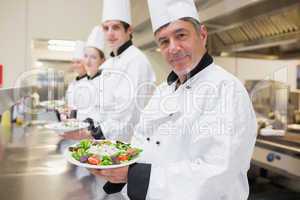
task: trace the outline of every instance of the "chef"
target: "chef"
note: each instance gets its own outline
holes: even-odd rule
[[[256,120],[250,99],[242,83],[235,77],[214,63],[213,58],[206,52],[207,34],[205,26],[201,24],[193,0],[148,0],[149,7],[154,35],[163,56],[172,70],[165,83],[160,85],[143,112],[139,123],[136,128],[132,141],[133,145],[143,149],[142,157],[139,162],[128,167],[106,170],[93,170],[94,175],[104,177],[109,182],[102,188],[108,193],[114,193],[120,191],[126,183],[127,193],[131,200],[143,199],[176,200],[186,199],[191,200],[247,200],[249,190],[247,176],[256,136]]]
[[[66,92],[66,96],[68,112],[69,114],[69,111],[76,110],[76,100],[80,99],[80,97],[76,95],[77,87],[84,81],[86,76],[87,76],[86,71],[84,67],[83,61],[84,55],[84,50],[85,46],[84,42],[80,41],[76,41],[75,46],[72,57],[72,69],[77,75],[75,79],[70,83]]]
[[[155,80],[155,76],[149,61],[143,53],[136,47],[132,44],[132,32],[130,8],[130,0],[103,0],[103,6],[102,27],[107,45],[111,51],[109,59],[101,66],[102,71],[100,89],[100,112],[94,112],[99,116],[98,121],[99,125],[91,132],[86,134],[87,137],[91,133],[94,138],[99,139],[103,138],[116,139],[129,142],[133,133],[133,130],[140,117],[140,113],[146,104],[148,97],[152,94],[152,90]],[[81,132],[80,136],[84,136],[85,134]]]
[[[98,121],[99,117],[98,113],[100,112],[99,105],[100,107],[100,86],[101,64],[105,61],[105,57],[103,52],[104,46],[104,39],[103,34],[100,27],[96,25],[92,30],[87,40],[85,46],[83,42],[77,43],[76,48],[74,55],[75,58],[73,62],[75,62],[77,71],[81,71],[85,72],[85,75],[79,76],[76,79],[68,88],[67,93],[68,106],[72,108],[73,114],[76,110],[76,117],[79,121],[92,120]],[[76,140],[78,136],[74,138],[71,133],[67,133],[62,136],[66,139]]]
[[[82,83],[76,90],[77,95],[75,96],[77,113],[77,119],[82,121],[91,122],[93,126],[90,126],[89,131],[93,133],[94,131],[94,125],[101,120],[100,109],[102,90],[103,80],[101,79],[102,73],[102,65],[105,61],[104,46],[105,48],[104,39],[104,35],[102,30],[100,26],[95,26],[88,37],[86,44],[84,48],[83,57],[83,63],[85,70],[87,74]],[[61,136],[65,139],[69,139],[60,143],[61,147],[60,146],[61,152],[65,150],[66,146],[70,146],[70,144],[76,143],[76,140],[80,139],[82,135],[80,134],[68,132]],[[82,180],[85,177],[91,175],[86,169],[78,167],[75,171],[76,177]],[[98,188],[102,188],[105,182],[102,178],[92,179],[92,185],[94,185]],[[107,194],[103,191],[97,191],[95,199],[103,199]],[[94,186],[90,186],[90,184],[85,184],[85,188],[94,188]],[[79,96],[82,97],[83,101],[79,101]]]
[[[84,49],[84,57],[83,61],[85,69],[87,73],[84,84],[81,84],[81,88],[78,91],[85,100],[77,103],[78,113],[78,120],[84,120],[88,118],[92,119],[99,122],[99,117],[98,112],[100,112],[100,87],[101,65],[105,62],[104,45],[104,35],[99,26],[95,26],[91,32],[87,40],[86,45]]]

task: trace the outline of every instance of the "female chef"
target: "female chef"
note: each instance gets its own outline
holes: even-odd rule
[[[77,115],[79,120],[84,120],[88,118],[99,122],[100,91],[100,87],[101,65],[105,62],[104,47],[104,42],[103,33],[100,27],[96,25],[92,31],[88,38],[84,51],[84,55],[83,62],[85,70],[87,74],[85,81],[78,90],[78,91],[85,100],[77,103]]]

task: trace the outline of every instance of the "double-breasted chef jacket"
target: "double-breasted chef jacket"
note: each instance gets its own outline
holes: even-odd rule
[[[133,45],[131,39],[118,49],[117,55],[111,54],[111,58],[101,65],[100,88],[98,91],[100,94],[99,107],[95,109],[95,115],[97,115],[96,121],[100,124],[93,135],[97,139],[104,137],[108,139],[116,139],[129,142],[133,133],[134,128],[140,118],[140,114],[153,92],[153,87],[155,80],[155,75],[147,58],[140,50]]]
[[[77,119],[82,120],[84,120],[86,116],[82,115],[81,111],[83,108],[88,106],[89,102],[89,98],[87,98],[86,88],[87,82],[87,76],[86,74],[82,76],[77,76],[69,85],[67,89],[66,94],[67,106],[72,110],[76,110],[77,114]]]
[[[77,76],[74,80],[70,82],[66,92],[66,98],[68,107],[72,108],[76,108],[75,107],[77,103],[76,101],[78,97],[76,99],[76,87],[80,85],[82,82],[86,80],[87,75],[86,74],[82,76]]]
[[[247,172],[249,168],[256,137],[256,117],[248,94],[240,81],[220,67],[213,63],[212,57],[206,53],[202,58],[199,64],[189,73],[187,81],[176,88],[177,76],[173,71],[169,76],[167,81],[159,86],[143,112],[139,123],[136,128],[132,141],[132,145],[143,149],[141,161],[129,167],[127,187],[127,193],[130,199],[143,199],[180,200],[184,199],[195,200],[205,199],[210,200],[247,200],[249,189],[247,178]],[[103,188],[108,193],[113,193],[121,190],[124,184],[115,184],[107,183]]]

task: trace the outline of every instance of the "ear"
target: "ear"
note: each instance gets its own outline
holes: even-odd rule
[[[128,33],[132,34],[133,33],[133,29],[131,25],[130,25],[127,31]]]
[[[101,60],[101,66],[105,61],[107,59],[103,58]]]
[[[200,36],[202,43],[206,46],[208,35],[208,33],[206,27],[203,25],[200,26],[200,31],[199,29]]]

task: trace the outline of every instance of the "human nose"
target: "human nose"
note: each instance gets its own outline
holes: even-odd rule
[[[180,50],[180,46],[176,40],[174,39],[170,39],[169,48],[169,53],[173,54],[178,52]]]
[[[110,37],[114,35],[114,32],[112,28],[109,28],[107,31],[108,36]]]
[[[91,60],[90,56],[89,58],[88,56],[86,59],[86,65],[89,66],[90,66]]]

